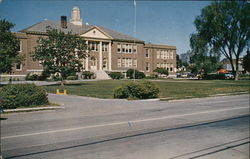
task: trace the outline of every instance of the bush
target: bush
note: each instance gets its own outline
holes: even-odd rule
[[[168,76],[169,74],[167,69],[163,68],[161,68],[157,67],[153,72],[156,72],[161,75],[165,75]]]
[[[203,80],[204,79],[210,80],[223,79],[224,81],[225,77],[225,74],[204,74]]]
[[[61,81],[62,79],[62,77],[58,74],[56,74],[52,76],[52,80],[57,81]]]
[[[43,105],[48,104],[48,100],[46,91],[42,88],[34,85],[35,84],[15,84],[13,85],[9,85],[5,86],[0,89],[0,99],[2,100],[2,104],[3,108],[8,109],[14,109],[23,106],[30,106]]]
[[[34,81],[38,80],[38,77],[40,77],[36,74],[32,74],[32,75],[29,73],[28,73],[25,78],[25,80]]]
[[[89,71],[86,71],[82,72],[82,77],[85,79],[93,79],[94,77],[94,73]]]
[[[78,76],[69,76],[65,79],[68,80],[78,80]]]
[[[109,76],[113,79],[120,79],[124,78],[123,74],[120,72],[113,72],[109,73]]]
[[[159,89],[154,83],[147,81],[143,81],[145,82],[135,82],[129,83],[120,87],[116,88],[114,91],[114,98],[118,98],[123,99],[123,98],[134,99],[146,99],[157,98],[159,93]]]
[[[25,80],[29,81],[27,80],[32,81],[38,81],[36,80],[42,81],[46,80],[49,76],[49,75],[43,72],[42,73],[41,75],[36,74],[32,74],[32,76],[29,72],[25,77]]]
[[[128,78],[133,79],[134,78],[133,75],[135,71],[135,79],[140,79],[145,78],[145,74],[144,73],[137,70],[132,69],[128,69],[130,70],[127,70],[126,74]]]

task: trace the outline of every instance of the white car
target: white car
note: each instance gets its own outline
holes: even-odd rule
[[[225,75],[225,79],[234,79],[234,75],[229,73],[226,73]]]

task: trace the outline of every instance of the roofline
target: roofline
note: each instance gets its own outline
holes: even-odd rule
[[[86,33],[94,29],[96,29],[103,33],[104,35],[108,36],[111,40],[114,39],[111,35],[107,34],[107,33],[97,26],[93,25],[95,26],[93,26],[89,29],[80,33],[79,34],[80,37],[81,35]]]
[[[132,40],[118,39],[113,39],[113,41],[122,42],[128,42],[135,43],[133,42],[140,43],[144,44],[145,41],[139,40]]]
[[[176,46],[168,45],[152,44],[145,44],[145,46],[143,47],[148,48],[168,48],[175,49],[176,51]]]

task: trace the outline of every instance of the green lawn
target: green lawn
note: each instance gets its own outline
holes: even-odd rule
[[[249,87],[250,81],[248,80],[233,81],[229,80],[151,80],[159,86],[160,90],[160,97],[163,100],[177,99],[190,98],[195,98],[206,97],[215,95],[232,94],[239,94],[243,92],[249,92]],[[51,86],[43,86],[47,91],[51,93],[55,93],[57,89],[67,89],[69,94],[84,96],[103,98],[113,98],[113,89],[126,83],[131,82],[127,80],[107,80],[103,81],[96,81],[82,82],[74,84],[68,84],[64,86],[55,85]]]

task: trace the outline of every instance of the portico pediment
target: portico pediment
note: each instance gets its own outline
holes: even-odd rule
[[[85,32],[80,35],[81,37],[90,38],[101,39],[105,39],[109,40],[113,39],[112,37],[103,31],[99,28],[95,26],[96,27],[94,27],[89,30]]]

